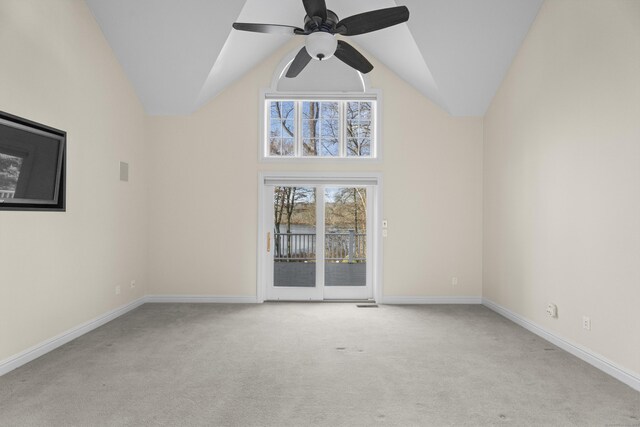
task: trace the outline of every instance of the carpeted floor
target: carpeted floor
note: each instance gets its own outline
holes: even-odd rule
[[[376,426],[512,425],[517,426],[640,426],[640,394],[623,384],[481,306],[381,306],[377,308],[358,308],[353,304],[270,303],[257,305],[148,304],[0,378],[0,426],[202,425],[213,426]]]

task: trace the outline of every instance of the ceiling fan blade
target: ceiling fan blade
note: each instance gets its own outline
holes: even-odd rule
[[[405,6],[398,6],[390,8],[376,10],[355,15],[346,18],[338,22],[336,26],[336,33],[348,36],[359,35],[375,31],[399,24],[408,21],[409,17],[409,9]]]
[[[237,30],[244,31],[263,33],[273,34],[296,35],[303,35],[307,33],[304,30],[300,28],[292,26],[276,24],[245,23],[233,22],[233,28]]]
[[[324,22],[327,18],[327,10],[325,0],[303,0],[304,7],[307,14],[310,18],[317,17],[321,17]]]
[[[374,68],[372,64],[359,52],[352,46],[346,42],[339,40],[336,51],[334,55],[343,62],[348,65],[364,74],[368,73]]]
[[[307,53],[306,47],[303,46],[294,59],[289,67],[285,77],[293,78],[299,75],[299,74],[313,58]]]

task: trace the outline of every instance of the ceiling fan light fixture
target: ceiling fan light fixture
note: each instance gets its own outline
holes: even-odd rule
[[[325,60],[331,58],[335,53],[337,46],[337,40],[335,36],[327,32],[319,31],[306,36],[305,46],[308,53],[313,59],[320,60]]]
[[[306,36],[305,46],[301,48],[287,69],[286,77],[294,79],[309,63],[313,59],[322,61],[330,58],[335,55],[337,59],[361,73],[365,74],[373,70],[373,65],[355,48],[343,40],[337,40],[335,35],[351,36],[369,33],[406,22],[409,18],[409,9],[405,6],[398,6],[374,10],[354,15],[341,20],[333,11],[327,9],[325,0],[302,0],[306,14],[304,18],[304,28],[300,28],[289,25],[235,22],[232,27],[237,30],[273,34],[284,34]]]

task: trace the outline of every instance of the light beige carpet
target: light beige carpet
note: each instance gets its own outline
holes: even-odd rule
[[[325,425],[330,426],[461,426],[503,425],[524,426],[640,426],[640,394],[623,384],[481,306],[381,306],[377,308],[358,308],[353,304],[313,304],[284,303],[256,305],[148,304],[0,378],[0,425],[5,426],[126,426],[166,425],[281,426]]]

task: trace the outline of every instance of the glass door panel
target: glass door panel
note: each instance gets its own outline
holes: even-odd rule
[[[274,216],[273,229],[273,286],[279,288],[313,288],[317,287],[316,272],[316,188],[285,186],[278,186],[274,188],[273,207]]]
[[[367,191],[366,187],[327,187],[324,191],[325,217],[324,226],[325,238],[324,259],[324,282],[325,290],[324,294],[326,299],[358,298],[365,299],[369,297],[367,274],[367,214],[368,210]]]

